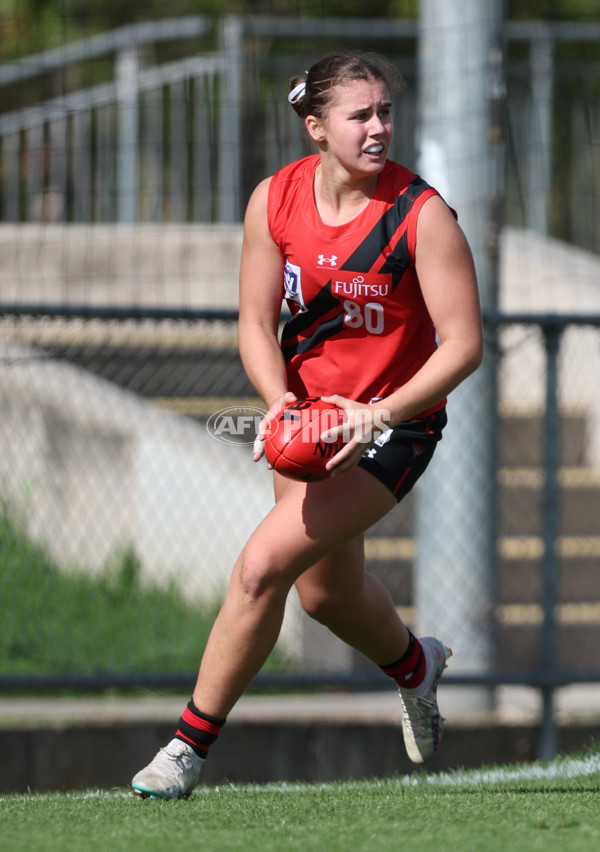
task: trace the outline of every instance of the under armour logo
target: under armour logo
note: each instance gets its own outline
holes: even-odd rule
[[[337,256],[334,255],[330,257],[325,257],[323,253],[318,256],[318,266],[322,266],[326,264],[333,268],[336,266],[337,260]]]

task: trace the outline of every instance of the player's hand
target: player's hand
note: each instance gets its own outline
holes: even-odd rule
[[[296,394],[288,391],[274,401],[261,421],[253,447],[253,461],[259,461],[264,453],[265,440],[271,429],[273,419],[281,410],[286,405],[297,400]],[[269,469],[273,468],[269,463]]]
[[[346,442],[342,449],[328,461],[326,468],[333,476],[346,472],[356,465],[363,454],[389,426],[389,413],[383,409],[354,401],[338,395],[333,395],[321,398],[325,401],[332,403],[343,409],[347,415],[344,423],[327,430],[321,434],[321,440],[334,440],[342,434],[346,438]]]

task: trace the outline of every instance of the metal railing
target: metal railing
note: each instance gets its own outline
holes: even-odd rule
[[[377,46],[397,60],[410,86],[401,103],[397,135],[403,161],[415,167],[417,22],[400,20],[249,17],[228,16],[219,21],[203,15],[139,24],[0,66],[0,87],[14,87],[104,55],[114,57],[114,80],[79,91],[66,90],[57,98],[0,115],[1,168],[0,215],[4,221],[58,221],[81,222],[120,221],[241,221],[245,196],[264,174],[308,149],[299,139],[298,124],[285,102],[285,79],[328,38]],[[552,209],[554,117],[560,110],[561,123],[566,119],[560,98],[567,97],[573,124],[572,144],[577,148],[569,225],[582,234],[575,242],[592,247],[595,217],[581,215],[580,193],[591,196],[582,171],[587,157],[592,171],[600,126],[581,86],[580,102],[571,98],[562,81],[594,83],[598,76],[598,61],[562,63],[556,56],[558,45],[600,43],[600,25],[508,22],[505,27],[509,166],[507,212],[512,221],[545,233],[565,227],[563,210]],[[146,68],[145,46],[167,42],[189,43],[191,38],[202,53]],[[275,39],[288,54],[260,52],[265,39]],[[529,57],[511,56],[511,47],[529,43]],[[250,57],[246,47],[250,40],[259,47]],[[584,207],[596,210],[595,200],[588,196]],[[219,47],[209,51],[216,36]]]

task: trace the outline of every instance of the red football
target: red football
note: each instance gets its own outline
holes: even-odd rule
[[[326,479],[330,474],[325,468],[326,462],[344,446],[345,441],[341,435],[333,442],[322,441],[320,437],[323,431],[343,423],[346,420],[344,410],[330,403],[325,402],[320,398],[306,398],[288,404],[274,417],[270,432],[265,441],[265,455],[270,465],[280,473],[292,479],[308,482]]]

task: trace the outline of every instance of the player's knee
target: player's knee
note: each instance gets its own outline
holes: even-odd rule
[[[270,594],[283,591],[289,591],[291,583],[286,580],[285,575],[282,571],[275,553],[271,554],[268,550],[247,547],[241,556],[240,579],[244,595],[251,599],[258,599]]]
[[[316,588],[300,593],[300,601],[305,612],[313,619],[325,625],[335,622],[343,611],[346,604],[344,602],[337,593],[326,589]]]

